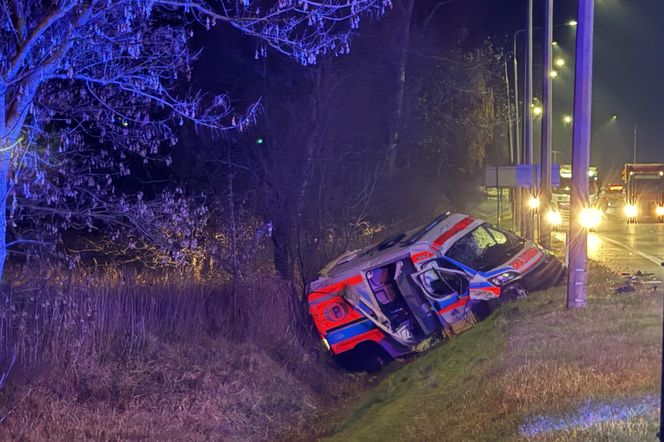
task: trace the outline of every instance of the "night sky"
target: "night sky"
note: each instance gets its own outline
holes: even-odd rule
[[[664,162],[664,152],[660,133],[661,123],[664,113],[664,61],[663,57],[664,29],[660,24],[664,14],[664,0],[596,0],[595,21],[592,161],[599,166],[605,179],[632,158],[633,132],[635,121],[638,127],[637,145],[639,162]],[[525,0],[512,1],[502,0],[456,0],[440,9],[438,25],[442,27],[466,26],[477,41],[489,37],[500,47],[511,47],[512,34],[525,26],[527,4]],[[575,29],[565,26],[559,26],[554,29],[554,40],[559,42],[553,57],[562,56],[567,62],[564,68],[558,70],[560,75],[554,80],[554,121],[553,144],[560,162],[569,162],[572,128],[563,124],[562,115],[572,113],[573,93],[573,63],[575,39]],[[554,24],[562,24],[576,17],[577,2],[572,0],[555,1]],[[535,31],[534,77],[535,97],[540,97],[541,83],[542,31]],[[534,24],[537,28],[543,23],[543,0],[535,0]],[[535,150],[539,150],[539,126],[535,124]],[[523,38],[521,41],[519,61],[523,60]],[[618,117],[611,121],[613,113]]]

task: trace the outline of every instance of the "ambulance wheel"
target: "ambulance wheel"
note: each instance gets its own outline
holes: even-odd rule
[[[482,321],[488,317],[498,308],[499,304],[499,298],[495,298],[495,299],[472,302],[470,308],[475,317],[478,321]]]
[[[335,362],[343,368],[350,371],[364,371],[371,373],[379,371],[392,360],[391,356],[379,345],[373,342],[364,342],[359,344],[353,349],[347,352],[334,356]]]

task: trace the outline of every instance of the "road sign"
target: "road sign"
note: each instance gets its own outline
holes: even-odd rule
[[[528,188],[539,187],[540,165],[519,164],[512,166],[486,166],[485,171],[485,187],[510,188]],[[560,185],[560,164],[553,164],[551,176],[552,180],[552,184],[555,188]]]

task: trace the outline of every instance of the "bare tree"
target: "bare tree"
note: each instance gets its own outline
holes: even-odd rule
[[[325,53],[343,54],[349,51],[350,36],[364,15],[381,15],[389,2],[385,0],[299,0],[272,2],[245,0],[192,1],[180,0],[0,0],[0,19],[0,276],[3,272],[7,251],[7,212],[16,213],[20,203],[31,200],[34,214],[39,201],[41,213],[49,213],[55,230],[65,229],[74,218],[94,229],[96,216],[113,196],[122,204],[113,180],[132,174],[132,166],[160,156],[168,163],[164,150],[176,142],[176,128],[187,120],[199,126],[217,130],[240,127],[253,121],[256,106],[238,114],[233,112],[228,97],[221,95],[212,96],[186,88],[197,53],[191,52],[187,43],[195,30],[223,22],[257,39],[257,56],[265,55],[268,46],[305,64],[314,64]],[[16,245],[31,240],[27,238],[12,238],[9,242]]]

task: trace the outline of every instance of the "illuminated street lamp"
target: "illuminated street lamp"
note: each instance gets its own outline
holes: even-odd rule
[[[565,125],[569,125],[572,123],[573,119],[571,115],[567,114],[566,113],[563,117],[563,122]]]
[[[559,58],[556,59],[554,63],[557,67],[561,68],[565,66],[566,63],[564,59],[559,57]]]
[[[567,25],[571,27],[576,27],[578,23],[577,21],[572,19],[567,22]]]
[[[541,105],[537,104],[538,105],[532,105],[532,111],[534,116],[537,117],[541,116],[543,112],[543,107],[542,109]]]
[[[551,70],[549,74],[551,78],[556,78],[558,76],[558,72],[554,70]]]

